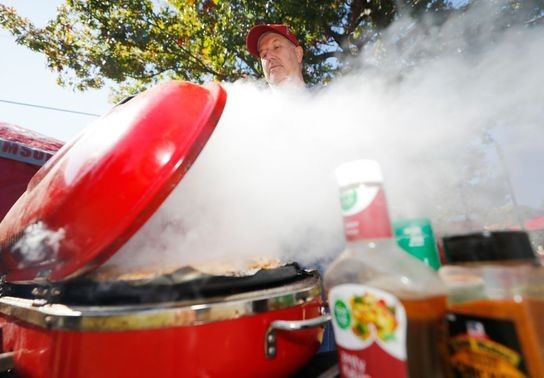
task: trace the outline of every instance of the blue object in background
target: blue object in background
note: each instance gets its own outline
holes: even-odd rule
[[[317,353],[321,353],[334,351],[336,350],[336,346],[334,336],[332,324],[329,322],[325,327],[323,338],[323,341]]]
[[[331,322],[328,322],[325,327],[323,335],[323,340],[321,345],[317,352],[318,353],[332,352],[336,350],[336,346],[334,336],[333,327]],[[333,260],[319,261],[316,265],[322,279],[323,279],[326,268]],[[322,298],[325,304],[328,301],[323,290],[322,294]]]

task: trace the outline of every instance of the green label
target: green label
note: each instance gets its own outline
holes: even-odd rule
[[[351,322],[351,318],[349,310],[346,304],[341,300],[337,300],[335,303],[334,310],[334,314],[336,321],[338,325],[341,329],[346,329],[350,326]]]
[[[422,261],[427,265],[436,270],[440,267],[440,262],[438,250],[431,225],[430,220],[426,218],[413,219],[403,220],[393,222],[393,226],[398,244],[401,248]]]
[[[347,190],[341,193],[340,198],[341,203],[341,207],[343,211],[347,211],[349,210],[356,204],[357,200],[357,191],[353,189],[351,190]]]

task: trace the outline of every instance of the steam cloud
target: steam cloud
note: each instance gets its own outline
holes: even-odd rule
[[[458,219],[473,219],[477,228],[485,224],[505,227],[516,223],[510,179],[517,203],[539,207],[544,203],[544,183],[535,167],[543,167],[544,115],[544,41],[542,24],[505,20],[495,2],[482,1],[465,14],[453,16],[441,25],[430,18],[421,23],[405,18],[394,23],[386,33],[384,42],[370,46],[359,61],[353,63],[361,68],[324,87],[305,94],[279,94],[247,82],[224,85],[228,93],[227,105],[216,130],[192,168],[165,203],[138,233],[109,261],[108,265],[143,266],[199,264],[206,261],[233,262],[240,258],[273,257],[312,266],[329,261],[340,253],[344,242],[334,168],[344,161],[361,158],[375,158],[382,164],[392,219],[428,216],[441,234],[455,232]]]

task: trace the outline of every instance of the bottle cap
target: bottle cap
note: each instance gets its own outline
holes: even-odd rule
[[[381,168],[377,161],[368,159],[362,159],[358,160],[346,162],[338,166],[335,172],[338,185],[341,187],[359,183],[383,183],[383,176]]]
[[[495,231],[493,232],[483,232],[452,236],[443,237],[443,243],[445,255],[447,262],[452,263],[510,260],[527,260],[536,258],[527,233],[522,231]]]

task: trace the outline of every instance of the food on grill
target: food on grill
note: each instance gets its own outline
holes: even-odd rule
[[[250,276],[262,269],[271,269],[276,268],[282,265],[281,261],[278,259],[261,257],[250,260],[228,261],[209,262],[209,261],[191,265],[196,269],[204,273],[215,275],[238,276]]]
[[[250,276],[262,269],[270,269],[277,268],[284,264],[278,259],[261,257],[249,260],[229,261],[204,262],[193,264],[186,269],[188,274],[202,273],[219,276],[230,276],[237,277]],[[117,280],[126,281],[130,281],[151,279],[158,276],[170,274],[184,268],[179,266],[159,267],[155,266],[141,267],[112,266],[103,266],[87,275],[87,278],[96,281],[112,281]]]

